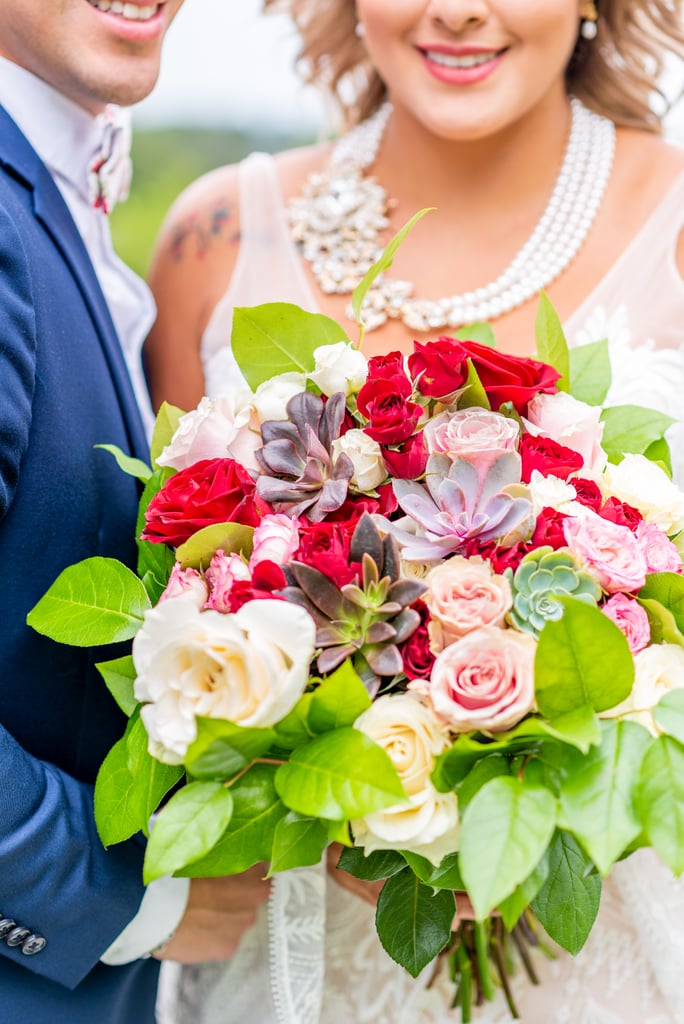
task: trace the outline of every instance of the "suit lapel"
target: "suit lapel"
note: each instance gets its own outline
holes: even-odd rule
[[[35,216],[50,235],[76,281],[94,325],[108,365],[127,429],[132,451],[137,457],[147,460],[149,455],[144,429],[119,341],[106,301],[85,246],[66,204],[48,170],[5,110],[0,106],[0,163],[10,168],[32,191]]]

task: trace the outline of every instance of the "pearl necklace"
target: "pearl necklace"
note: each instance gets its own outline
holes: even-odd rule
[[[571,100],[571,128],[562,166],[546,209],[526,243],[496,281],[464,294],[431,300],[413,298],[413,283],[381,275],[366,295],[363,310],[365,330],[374,330],[390,318],[402,320],[411,330],[425,331],[491,320],[519,307],[556,279],[569,266],[586,239],[598,211],[611,171],[615,148],[615,126],[612,121],[592,112],[573,96]],[[287,210],[292,234],[323,292],[327,294],[350,294],[384,250],[378,235],[389,226],[387,195],[378,180],[363,173],[374,163],[392,107],[386,102],[372,117],[355,127],[335,145],[327,169],[309,176],[300,195],[292,199]]]

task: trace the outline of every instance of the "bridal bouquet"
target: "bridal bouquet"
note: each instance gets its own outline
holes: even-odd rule
[[[635,406],[602,408],[611,380],[606,342],[568,351],[554,310],[543,297],[538,318],[537,361],[500,354],[486,326],[414,345],[414,352],[365,358],[334,321],[282,304],[236,310],[232,349],[249,387],[202,403],[188,414],[164,406],[155,430],[149,467],[112,449],[122,468],[142,478],[138,575],[113,560],[95,557],[66,570],[28,617],[32,627],[66,644],[95,645],[133,638],[132,654],[98,666],[130,723],[102,766],[95,790],[96,821],[104,844],[121,842],[140,830],[148,834],[145,881],[170,873],[194,876],[226,875],[267,861],[270,873],[317,863],[330,841],[345,845],[339,866],[366,880],[386,879],[377,908],[377,931],[387,952],[415,976],[440,956],[450,961],[463,1020],[501,985],[515,1014],[507,976],[512,950],[529,965],[528,944],[539,942],[539,925],[571,954],[583,947],[598,910],[602,877],[635,848],[652,845],[675,873],[684,871],[684,582],[682,571],[684,496],[672,483],[665,434],[670,418]],[[455,890],[469,893],[476,921],[455,922]]]

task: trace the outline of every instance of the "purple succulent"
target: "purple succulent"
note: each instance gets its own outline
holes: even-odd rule
[[[311,521],[321,521],[344,503],[354,468],[350,459],[345,453],[334,456],[332,443],[339,436],[345,412],[345,396],[341,392],[333,395],[325,402],[314,393],[302,392],[294,396],[287,404],[288,420],[263,422],[261,429],[264,446],[255,453],[261,470],[256,482],[257,493],[277,511],[293,516],[306,515]]]
[[[504,452],[493,460],[486,473],[480,474],[470,462],[462,459],[451,460],[444,455],[432,455],[426,466],[426,487],[414,481],[398,480],[393,485],[399,505],[413,523],[403,518],[390,526],[402,548],[402,557],[407,561],[425,562],[443,558],[463,550],[468,542],[476,539],[483,544],[493,541],[509,546],[528,537],[534,526],[533,506],[528,490],[520,481],[520,456],[514,452]]]

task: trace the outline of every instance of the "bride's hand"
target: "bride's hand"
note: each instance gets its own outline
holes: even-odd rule
[[[271,883],[264,879],[267,868],[263,865],[257,865],[242,874],[218,878],[196,879],[191,880],[189,899],[185,914],[172,938],[160,952],[152,954],[158,959],[190,964],[205,961],[224,961],[233,955],[243,935],[255,922],[257,909],[268,897]]]

